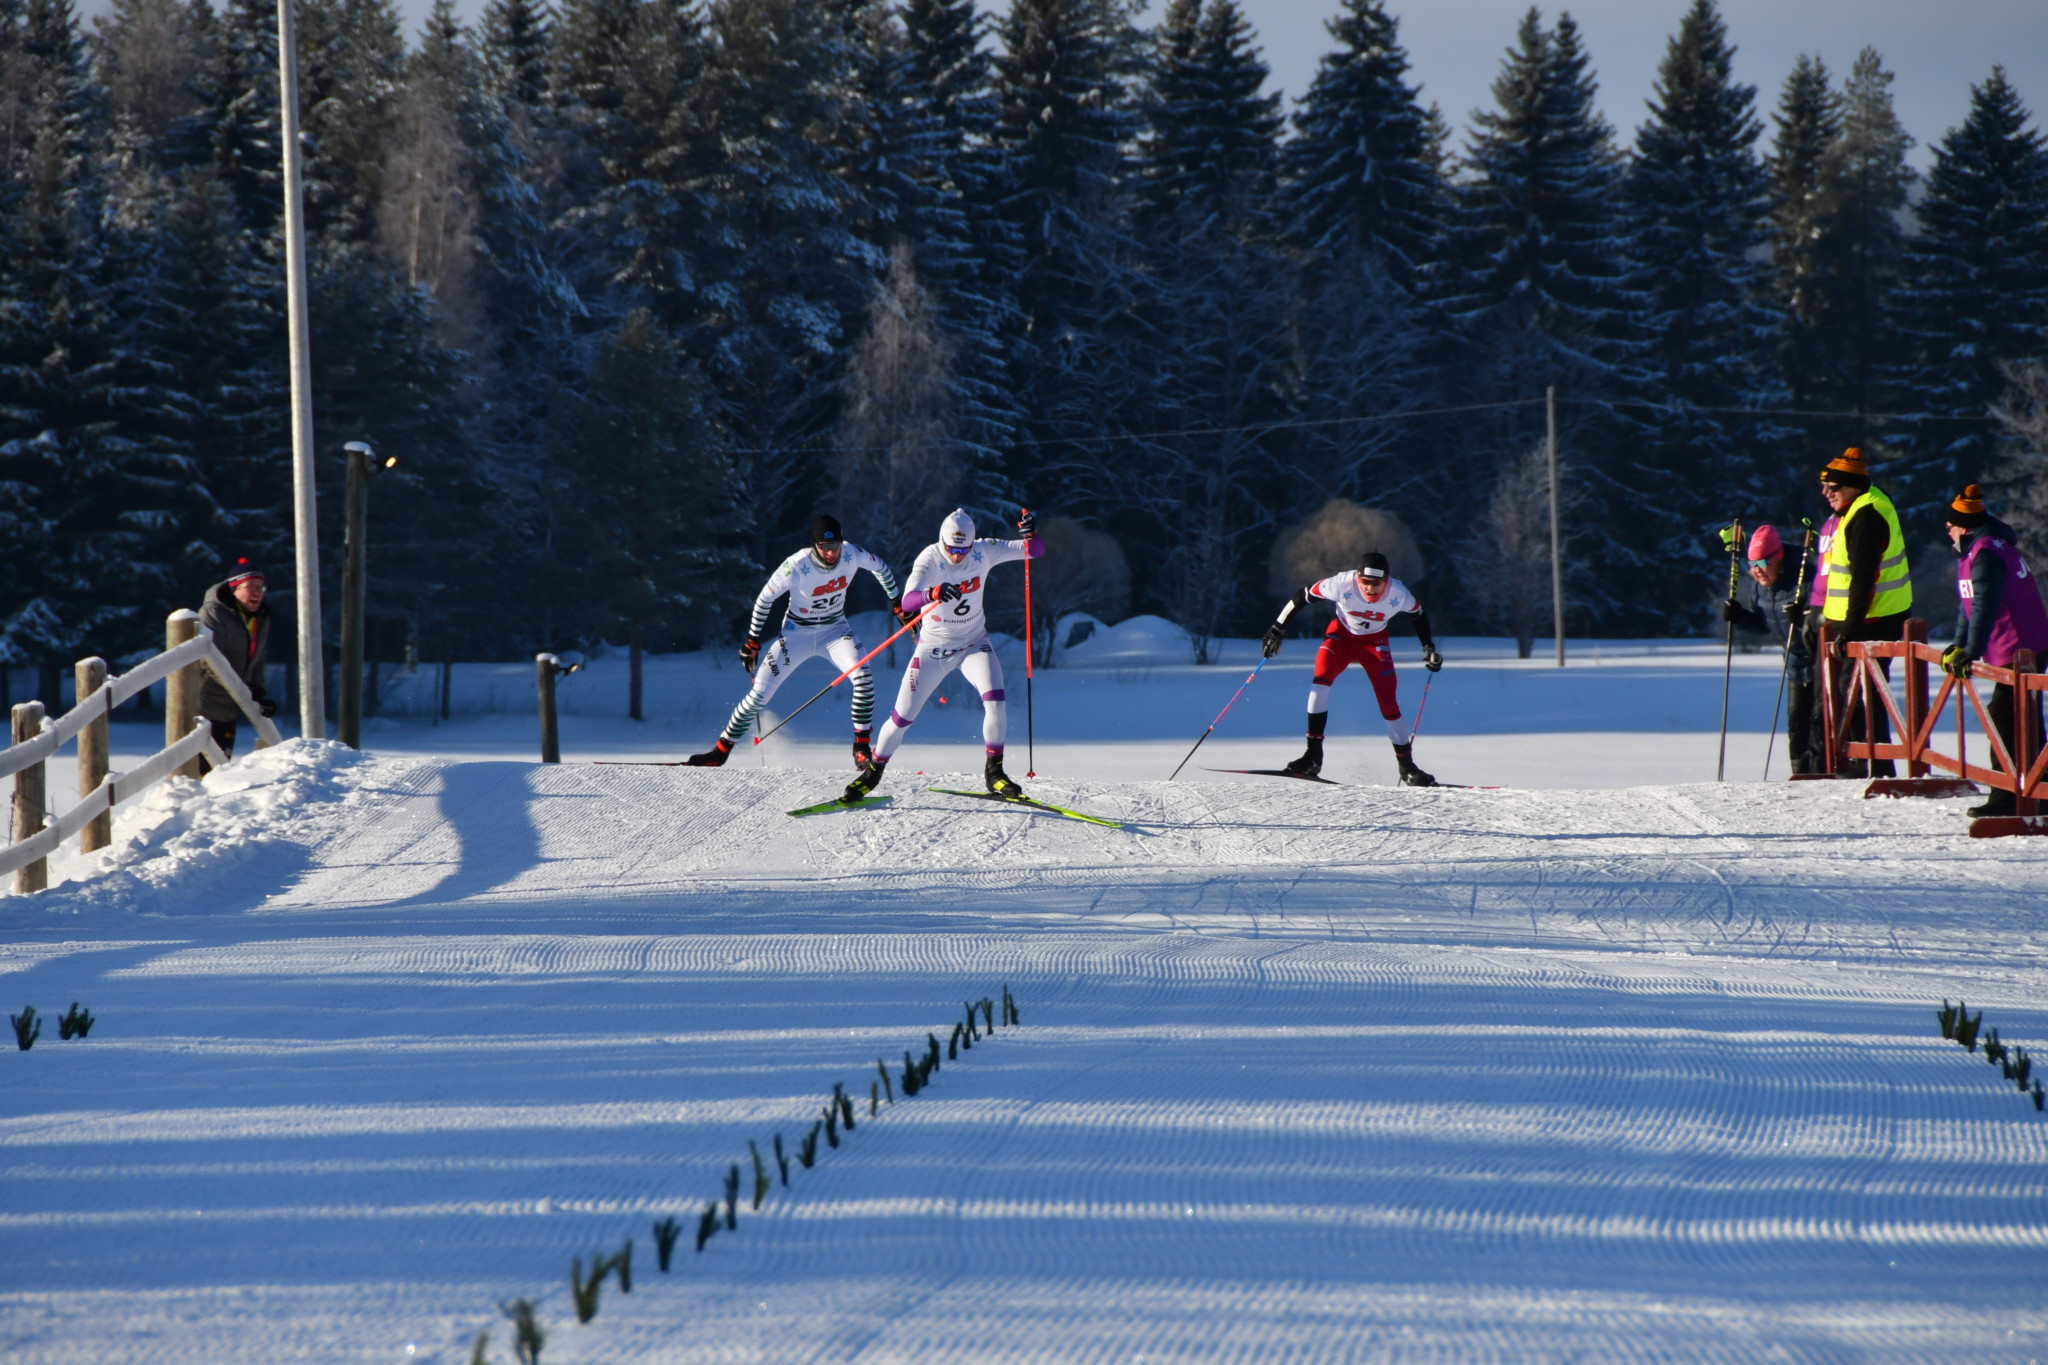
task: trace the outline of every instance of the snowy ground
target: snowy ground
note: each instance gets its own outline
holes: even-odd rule
[[[1934,1030],[1934,1005],[1962,994],[2011,1040],[2048,1053],[2048,851],[2036,840],[1968,841],[1958,802],[1864,802],[1855,784],[1712,783],[1722,658],[1704,646],[1579,649],[1566,671],[1461,641],[1432,691],[1418,755],[1441,775],[1509,790],[1400,790],[1360,678],[1339,684],[1331,787],[1167,772],[1251,667],[1246,644],[1200,671],[1138,652],[1039,675],[1037,792],[1126,822],[1114,831],[923,791],[913,767],[957,785],[977,763],[971,704],[927,711],[889,782],[893,806],[791,822],[782,810],[824,796],[844,773],[842,700],[725,770],[532,763],[530,714],[376,722],[367,758],[297,742],[124,809],[119,846],[43,897],[0,900],[0,995],[55,1015],[76,998],[100,1016],[91,1037],[12,1054],[0,1093],[0,1357],[26,1362],[463,1361],[486,1326],[494,1363],[513,1359],[499,1300],[532,1297],[554,1361],[2037,1361],[2048,1355],[2048,1117]],[[691,658],[656,661],[645,724],[622,722],[612,660],[565,683],[567,758],[664,756],[704,746],[740,686],[736,667]],[[1025,1022],[940,1069],[927,1093],[866,1116],[873,1071],[1008,982]],[[1308,652],[1299,643],[1261,676],[1198,761],[1267,766],[1296,752]],[[747,1140],[799,1139],[835,1080],[859,1098],[860,1127],[751,1211]],[[1738,656],[1730,774],[1754,779],[1777,661]],[[568,1266],[636,1238],[634,1292],[575,1324]],[[748,1170],[737,1229],[691,1251],[696,1216],[735,1160]],[[648,1225],[668,1213],[687,1224],[673,1273],[656,1271]]]

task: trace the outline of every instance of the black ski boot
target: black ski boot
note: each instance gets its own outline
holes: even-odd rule
[[[849,805],[859,804],[879,785],[884,775],[887,760],[866,762],[856,777],[847,787],[839,799],[842,804]]]
[[[1437,785],[1436,780],[1432,775],[1416,766],[1412,759],[1412,744],[1393,746],[1399,767],[1399,781],[1404,785],[1416,787],[1431,787]]]
[[[991,794],[1009,797],[1023,796],[1024,792],[1020,785],[1006,775],[1003,768],[1001,754],[989,754],[986,760],[984,777],[987,789]]]
[[[1323,742],[1328,716],[1328,712],[1318,713],[1308,713],[1306,724],[1306,747],[1303,755],[1285,765],[1283,771],[1297,776],[1308,777],[1319,776],[1323,760]]]
[[[2016,799],[2013,793],[1994,788],[1990,791],[1987,800],[1968,809],[1968,815],[1974,818],[1980,818],[2012,816],[2016,814]]]
[[[685,766],[704,767],[718,767],[723,765],[729,757],[733,747],[733,742],[721,737],[710,751],[689,756],[685,761]]]
[[[853,741],[852,753],[857,768],[863,767],[872,761],[872,753],[869,735],[865,732],[857,732]]]

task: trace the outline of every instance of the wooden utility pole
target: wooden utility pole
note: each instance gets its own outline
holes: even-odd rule
[[[346,444],[345,540],[342,590],[341,653],[337,723],[337,739],[352,748],[361,748],[366,579],[367,489],[373,449],[361,441]]]
[[[1561,542],[1557,456],[1555,387],[1546,387],[1546,446],[1548,466],[1552,593],[1557,666],[1565,667],[1565,640],[1564,607],[1562,591]]]

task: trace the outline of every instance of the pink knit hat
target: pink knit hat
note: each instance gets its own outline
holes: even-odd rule
[[[1765,560],[1782,552],[1783,547],[1781,539],[1775,528],[1767,523],[1756,528],[1748,543],[1747,557],[1752,560]]]

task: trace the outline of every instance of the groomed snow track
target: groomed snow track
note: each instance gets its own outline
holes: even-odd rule
[[[1039,781],[1034,792],[1127,823],[1120,831],[923,791],[960,775],[891,773],[892,806],[791,822],[781,812],[829,793],[829,774],[337,759],[292,745],[224,775],[150,860],[5,907],[4,995],[55,1014],[76,997],[101,1017],[91,1037],[12,1055],[0,1118],[0,1356],[19,1362],[461,1361],[487,1325],[493,1362],[513,1359],[499,1299],[532,1296],[549,1328],[546,1365],[592,1362],[2036,1361],[2048,1353],[2048,1116],[1935,1030],[1935,1004],[1962,995],[2010,1040],[2048,1054],[2041,841],[1968,841],[1955,802],[1864,802],[1850,784],[1696,786],[1582,793]],[[707,1248],[657,1273],[648,1224],[671,1212],[689,1227],[749,1140],[798,1139],[835,1080],[861,1098],[859,1130]],[[866,1118],[867,1081],[1007,981],[1025,1022],[942,1068],[927,1092]],[[567,1268],[636,1236],[635,1290],[574,1325]],[[323,778],[247,838],[207,840],[208,824],[317,767]]]

